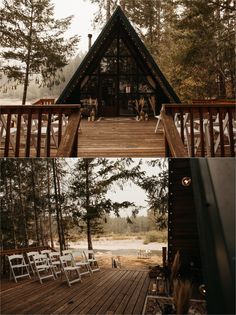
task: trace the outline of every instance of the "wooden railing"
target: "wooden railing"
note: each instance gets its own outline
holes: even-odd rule
[[[68,125],[59,147],[57,154],[58,157],[77,157],[78,147],[77,149],[78,141],[78,132],[81,119],[81,113],[79,113],[79,114],[75,112],[76,113],[72,113],[69,119]]]
[[[235,157],[236,123],[235,104],[231,103],[225,103],[223,104],[166,104],[162,106],[161,115],[164,130],[166,149],[166,156],[181,157],[187,156],[192,157],[203,157],[207,156],[212,157],[218,156],[223,157],[228,156]]]
[[[59,156],[60,152],[63,152],[63,156],[77,156],[77,142],[78,132],[81,116],[80,109],[80,105],[70,105],[31,105],[19,106],[13,105],[5,106],[1,106],[0,127],[0,149],[1,147],[0,156],[9,157],[42,157]]]
[[[0,250],[0,256],[10,255],[17,254],[24,254],[31,251],[36,251],[47,250],[56,251],[53,248],[48,245],[44,245],[46,246],[40,246],[28,247],[13,249],[6,249]]]

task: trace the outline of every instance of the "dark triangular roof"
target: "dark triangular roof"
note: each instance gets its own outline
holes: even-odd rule
[[[71,94],[78,84],[82,80],[85,75],[86,70],[93,63],[103,46],[105,40],[117,26],[117,21],[128,36],[130,41],[134,44],[139,54],[145,62],[146,67],[148,67],[151,71],[153,76],[157,82],[160,88],[169,100],[169,102],[180,102],[178,97],[172,88],[149,52],[139,37],[135,30],[126,17],[122,10],[120,6],[118,6],[109,21],[108,21],[100,34],[76,71],[58,99],[56,103],[66,103]]]

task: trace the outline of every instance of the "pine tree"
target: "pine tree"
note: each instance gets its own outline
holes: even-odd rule
[[[151,214],[154,216],[157,227],[162,229],[167,227],[167,223],[168,201],[168,170],[166,161],[161,159],[153,161],[148,165],[156,168],[157,166],[160,170],[159,175],[145,176],[141,176],[143,177],[136,182],[140,187],[146,191],[147,195],[147,200],[149,207],[149,217]]]
[[[68,28],[72,18],[71,16],[60,20],[56,20],[53,15],[54,8],[50,0],[4,0],[3,5],[0,10],[0,20],[1,42],[2,47],[0,56],[2,61],[1,70],[6,74],[9,79],[14,81],[15,85],[20,84],[24,85],[22,100],[22,104],[25,104],[27,96],[27,91],[30,79],[37,77],[37,84],[44,85],[52,86],[59,78],[55,79],[55,75],[58,74],[57,70],[62,68],[68,63],[68,59],[74,52],[78,40],[77,36],[72,37],[67,40],[63,39],[63,35]]]
[[[129,159],[119,159],[115,161],[104,159],[80,159],[76,164],[73,174],[74,174],[70,187],[70,195],[74,202],[73,214],[81,229],[86,229],[88,245],[88,249],[92,249],[92,235],[100,230],[99,220],[105,219],[105,215],[112,212],[119,216],[119,211],[130,207],[133,208],[133,213],[136,213],[137,209],[133,203],[126,201],[118,202],[114,202],[106,196],[108,189],[111,188],[114,183],[120,184],[130,179],[133,179],[140,175],[140,165],[131,168],[127,167],[131,164]]]
[[[188,1],[186,0],[179,0],[182,9],[182,13],[179,17],[176,27],[179,32],[179,36],[175,39],[179,48],[175,57],[178,62],[179,68],[176,73],[181,79],[181,83],[180,92],[185,99],[195,98],[212,97],[219,98],[234,97],[235,93],[232,87],[235,82],[234,45],[234,13],[232,10],[232,5],[233,1],[212,1],[209,3],[203,0]]]

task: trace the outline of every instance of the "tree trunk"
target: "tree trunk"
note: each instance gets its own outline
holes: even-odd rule
[[[158,1],[157,6],[157,16],[156,20],[157,19],[156,23],[157,31],[157,39],[156,37],[157,45],[159,46],[161,42],[161,3],[162,2]]]
[[[65,245],[65,233],[64,229],[62,213],[61,202],[61,194],[60,183],[57,169],[57,165],[55,162],[56,177],[57,183],[58,195],[58,199],[59,203],[58,204],[60,220],[61,237],[62,239],[63,248],[64,250],[66,246]]]
[[[41,245],[44,246],[45,246],[44,229],[43,216],[41,213],[39,216],[40,229],[40,233]]]
[[[37,246],[40,246],[39,227],[38,220],[38,214],[36,202],[36,198],[35,183],[34,172],[35,174],[34,161],[35,160],[31,159],[31,175],[32,185],[33,203],[34,214],[35,224],[35,229],[37,244]]]
[[[126,9],[126,5],[125,0],[120,0],[120,5],[124,13],[125,13]]]
[[[52,160],[53,172],[54,189],[55,199],[56,212],[57,224],[58,233],[60,248],[60,252],[62,252],[63,248],[62,237],[61,230],[60,217],[59,213],[58,198],[57,189],[56,174],[56,170],[55,161],[54,159]]]
[[[87,218],[86,222],[87,226],[87,235],[88,249],[93,249],[92,240],[91,230],[91,226],[90,213],[89,209],[90,203],[89,186],[89,164],[88,160],[85,160],[86,170],[86,206]]]
[[[50,192],[50,172],[49,165],[49,161],[47,158],[47,186],[48,200],[48,204],[49,220],[49,231],[51,247],[54,248],[53,236],[52,229],[52,211],[51,207]]]
[[[230,71],[230,88],[231,86],[230,91],[230,96],[231,98],[235,98],[236,97],[235,84],[235,76],[233,71]]]
[[[91,230],[91,224],[90,219],[87,219],[87,223],[86,221],[87,227],[87,235],[88,249],[91,250],[93,249],[92,241]]]
[[[17,160],[16,161],[17,177],[19,189],[19,193],[20,209],[22,216],[23,223],[24,237],[25,246],[27,247],[29,246],[29,242],[27,226],[27,221],[26,217],[25,206],[23,202],[22,191],[22,180],[21,175],[20,162],[21,161]]]
[[[111,0],[106,0],[106,22],[108,22],[111,16]]]
[[[219,28],[217,32],[216,43],[217,50],[216,52],[217,60],[218,80],[218,98],[223,99],[226,97],[226,91],[225,78],[223,72],[224,66],[223,68],[224,61],[221,59],[223,58],[222,56],[221,45],[220,45],[222,38],[221,29]],[[216,18],[219,24],[221,23],[221,13],[220,6],[216,7],[216,13],[215,11],[216,17]],[[220,0],[215,1],[218,5],[220,4]]]
[[[13,245],[15,249],[17,248],[16,233],[15,218],[13,209],[13,205],[12,188],[12,180],[13,179],[9,178],[9,189],[8,187],[7,178],[5,181],[5,185],[6,199],[7,207],[9,215],[10,221],[11,226],[12,234]]]
[[[29,29],[29,33],[28,38],[29,38],[28,43],[27,55],[26,62],[26,67],[25,76],[23,92],[22,103],[22,105],[25,105],[26,101],[28,87],[29,81],[30,66],[30,62],[32,46],[32,38],[33,20],[33,7],[31,11],[31,16]]]

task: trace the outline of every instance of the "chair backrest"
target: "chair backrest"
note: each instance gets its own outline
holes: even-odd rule
[[[72,255],[67,254],[67,255],[60,256],[60,259],[62,267],[68,267],[72,266],[73,268],[74,264],[74,260],[72,256]]]
[[[63,250],[62,253],[64,255],[71,255],[72,254],[72,250]]]
[[[58,252],[51,252],[49,253],[48,254],[48,255],[50,262],[56,261],[60,261],[59,257],[60,259],[60,253]]]
[[[83,251],[74,251],[76,252],[72,252],[72,255],[75,261],[86,261],[86,256],[85,256]]]
[[[41,254],[48,254],[52,252],[51,250],[41,250]]]
[[[26,264],[24,258],[24,256],[20,254],[16,254],[18,255],[12,255],[8,256],[9,262],[11,267],[14,267],[14,265],[18,265],[20,260],[20,264],[24,264],[24,265]]]
[[[31,263],[35,262],[33,260],[33,256],[37,255],[40,253],[36,251],[30,251],[32,252],[27,252],[26,254],[28,259],[30,263]]]
[[[49,264],[49,262],[46,254],[38,254],[33,256],[34,263],[36,268],[39,268],[44,265],[48,266]]]
[[[87,260],[88,259],[92,259],[96,260],[95,257],[95,255],[94,250],[85,250],[83,251],[85,259]]]
[[[59,258],[60,257],[60,253],[58,252],[51,252],[48,254],[49,258],[54,258],[52,257]]]

